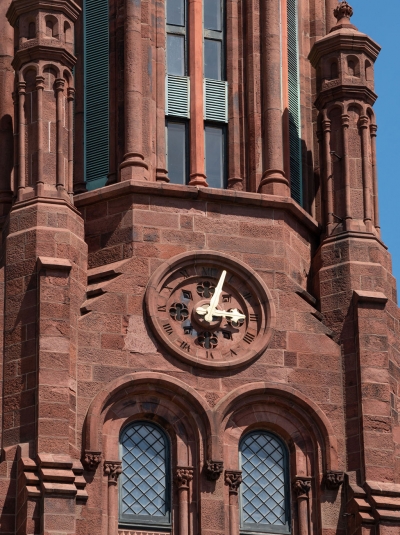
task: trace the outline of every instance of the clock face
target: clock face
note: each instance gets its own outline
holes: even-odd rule
[[[212,252],[200,252],[181,255],[159,267],[149,283],[146,295],[146,305],[150,323],[157,338],[164,343],[171,352],[180,358],[206,368],[226,368],[235,367],[258,357],[267,346],[271,336],[275,315],[269,291],[257,274],[242,263],[227,256]]]

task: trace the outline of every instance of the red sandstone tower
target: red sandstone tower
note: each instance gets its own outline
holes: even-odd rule
[[[246,0],[80,0],[0,0],[0,183],[2,334],[2,383],[0,485],[0,532],[9,535],[232,535],[261,533],[295,535],[396,535],[400,533],[399,312],[389,254],[380,236],[378,209],[374,65],[381,47],[351,24],[352,7],[344,0]]]

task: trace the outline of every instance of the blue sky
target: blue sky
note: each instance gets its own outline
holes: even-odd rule
[[[378,135],[377,139],[378,151],[379,197],[381,232],[384,243],[388,246],[392,256],[393,264],[393,274],[397,279],[400,290],[400,227],[399,223],[400,207],[400,172],[399,168],[400,146],[400,75],[399,42],[398,38],[400,30],[400,0],[383,0],[379,3],[375,0],[347,0],[354,10],[352,22],[361,31],[373,38],[383,48],[375,65],[375,90],[378,95],[378,99],[375,105],[378,128]]]

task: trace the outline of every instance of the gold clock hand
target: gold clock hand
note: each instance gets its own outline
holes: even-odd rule
[[[212,322],[213,313],[217,306],[219,302],[220,295],[222,294],[222,290],[224,282],[227,272],[224,270],[222,273],[214,294],[211,299],[207,314],[206,313],[205,319],[208,323]]]

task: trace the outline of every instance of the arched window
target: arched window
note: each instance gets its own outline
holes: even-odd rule
[[[170,477],[169,440],[161,428],[149,422],[136,422],[124,428],[120,440],[120,451],[122,462],[122,473],[119,479],[119,522],[126,525],[143,526],[170,526],[171,521],[170,514]]]
[[[87,190],[91,190],[106,185],[109,170],[109,27],[108,0],[84,0],[84,137],[84,172]]]
[[[263,431],[255,431],[245,435],[240,444],[240,462],[242,473],[242,480],[240,500],[241,522],[241,530],[265,533],[290,533],[290,510],[288,461],[286,448],[280,439],[274,434]]]
[[[288,72],[289,106],[289,132],[290,154],[290,174],[291,196],[301,205],[303,201],[302,166],[301,122],[300,97],[299,49],[298,30],[298,0],[287,0],[287,23],[288,45]]]

